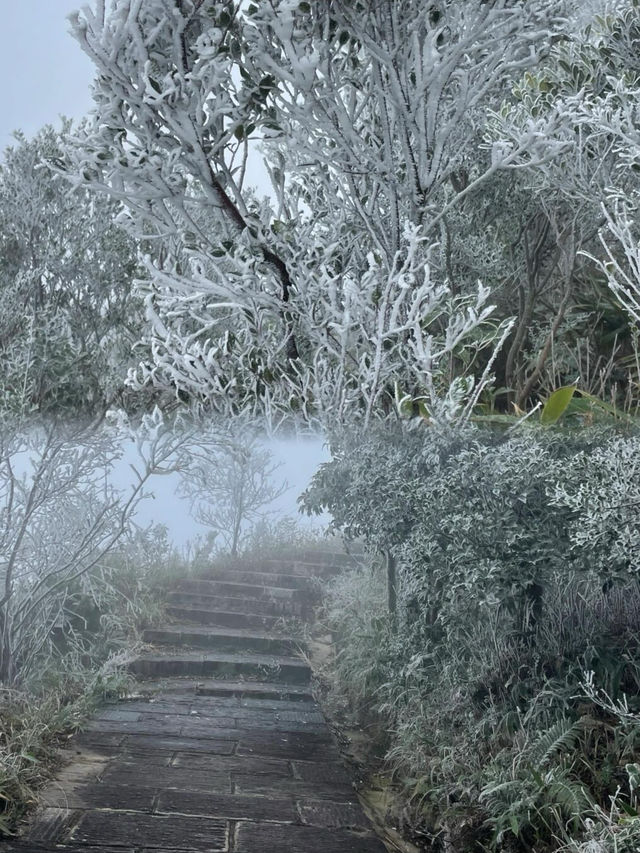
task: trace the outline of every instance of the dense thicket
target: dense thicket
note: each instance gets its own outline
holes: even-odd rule
[[[382,551],[396,558],[396,574],[386,574],[383,566],[365,567],[338,579],[329,593],[325,616],[338,641],[332,672],[336,696],[346,698],[351,717],[376,733],[407,799],[407,828],[436,850],[560,851],[633,851],[640,842],[636,794],[640,740],[640,589],[638,579],[640,439],[636,428],[595,427],[567,432],[525,426],[512,435],[475,429],[398,431],[378,430],[334,439],[333,460],[321,466],[303,500],[308,511],[329,510],[336,530],[362,538],[373,554]]]
[[[116,225],[117,204],[103,197],[92,197],[86,190],[74,189],[58,171],[64,167],[68,124],[59,132],[47,126],[30,141],[18,134],[15,144],[6,150],[0,169],[0,355],[3,367],[0,379],[0,403],[2,410],[19,413],[90,414],[122,401],[127,367],[135,362],[132,347],[142,337],[144,314],[141,300],[133,295],[133,279],[139,271],[137,244]]]

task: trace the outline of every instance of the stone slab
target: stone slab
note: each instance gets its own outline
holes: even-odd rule
[[[275,778],[289,779],[293,778],[291,767],[289,762],[283,760],[242,756],[217,756],[201,755],[190,753],[177,753],[173,761],[173,765],[186,770],[199,770],[216,774],[233,772],[249,776],[256,776],[269,775]]]
[[[103,720],[92,720],[87,725],[87,731],[92,732],[99,732],[129,734],[129,733],[150,735],[167,736],[179,736],[181,733],[182,722],[175,722],[170,723],[156,716],[154,719],[133,721]]]
[[[2,853],[139,853],[134,848],[126,847],[113,847],[100,845],[100,847],[83,845],[82,847],[54,844],[54,845],[46,843],[40,844],[32,841],[24,842],[17,841],[11,842],[2,842]],[[155,851],[149,850],[144,853],[162,853],[162,851]]]
[[[130,788],[177,789],[188,791],[223,791],[231,792],[230,772],[213,772],[173,766],[163,767],[156,766],[152,768],[148,767],[144,762],[126,764],[115,760],[104,772],[101,778],[104,783],[111,786],[118,786]]]
[[[97,712],[94,716],[94,720],[124,722],[134,722],[141,719],[141,713],[130,708],[118,708],[105,708]]]
[[[288,733],[314,733],[320,735],[326,733],[326,724],[309,721],[293,722],[283,720],[278,716],[274,715],[269,719],[252,716],[241,718],[236,721],[236,725],[244,729],[261,730]]]
[[[128,735],[124,742],[124,750],[155,749],[161,751],[175,751],[204,753],[218,755],[230,755],[236,750],[236,743],[233,739],[213,738],[159,737],[140,735]]]
[[[284,794],[305,798],[325,799],[336,802],[357,802],[357,795],[351,785],[316,782],[304,782],[294,779],[288,779],[270,774],[257,775],[232,772],[231,777],[235,793],[268,795],[275,791]]]
[[[187,652],[177,655],[144,655],[131,662],[129,668],[132,672],[147,678],[171,675],[200,676],[248,676],[268,678],[274,681],[301,684],[309,683],[311,675],[308,665],[298,658],[276,655],[268,655],[219,652],[215,654],[203,654],[195,652]]]
[[[313,784],[318,783],[328,783],[350,787],[352,780],[344,767],[340,764],[333,762],[324,762],[320,761],[316,762],[293,760],[291,764],[294,777],[302,781]]]
[[[283,699],[281,695],[276,698],[264,698],[258,694],[250,696],[246,695],[239,698],[239,703],[242,708],[278,711],[278,712],[299,709],[303,712],[316,712],[318,708],[317,704],[307,688],[301,688],[296,694],[296,699]],[[293,688],[280,685],[281,689],[288,690]]]
[[[163,627],[145,630],[143,637],[145,642],[156,645],[180,645],[194,647],[234,650],[251,650],[259,652],[285,655],[297,652],[301,645],[298,640],[290,636],[247,629],[239,629],[211,626],[168,625]]]
[[[190,715],[182,718],[182,724],[180,727],[180,735],[190,737],[225,737],[230,736],[237,739],[237,733],[238,721],[233,717],[201,717],[197,715]]]
[[[200,697],[223,697],[231,695],[240,697],[243,703],[250,700],[259,698],[270,701],[298,701],[308,703],[312,698],[310,686],[294,685],[287,685],[276,683],[263,682],[207,680],[196,686],[196,694]]]
[[[386,849],[373,834],[364,834],[346,830],[332,830],[314,827],[299,826],[283,824],[242,822],[238,825],[234,849],[235,853],[286,853],[387,853]]]
[[[280,616],[274,615],[263,615],[222,609],[216,610],[198,607],[194,605],[181,604],[172,604],[167,607],[168,615],[181,619],[185,619],[205,625],[225,626],[239,628],[273,628],[279,624]]]
[[[58,787],[48,786],[40,797],[41,806],[52,807],[65,810],[110,809],[121,809],[151,812],[156,791],[154,787],[123,787],[119,785],[96,783],[88,783],[64,787]]]
[[[143,850],[158,848],[165,850],[188,850],[200,853],[221,853],[228,849],[228,826],[225,821],[208,818],[158,815],[148,815],[135,812],[107,811],[91,811],[83,814],[77,826],[72,832],[70,839],[74,845],[98,845],[108,839],[110,846],[135,847]]]
[[[358,803],[336,803],[326,800],[317,800],[303,800],[298,802],[298,810],[302,823],[309,826],[320,827],[331,829],[336,828],[363,829],[367,830],[371,827],[362,809]]]
[[[237,754],[242,755],[260,755],[288,759],[294,759],[304,756],[309,760],[334,760],[339,761],[339,753],[327,730],[326,735],[320,734],[312,734],[239,730],[239,736]]]
[[[230,820],[296,822],[300,819],[292,797],[284,798],[277,796],[277,791],[271,796],[228,795],[213,793],[196,793],[178,790],[160,792],[156,809],[160,813],[174,813],[200,815]]]

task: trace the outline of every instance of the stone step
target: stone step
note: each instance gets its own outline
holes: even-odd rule
[[[261,567],[250,569],[225,567],[220,569],[213,569],[200,575],[194,580],[209,580],[237,582],[250,585],[258,585],[263,587],[272,586],[279,588],[284,588],[310,591],[315,594],[317,587],[317,580],[313,577],[301,574],[291,574],[261,571]]]
[[[296,559],[302,562],[315,563],[323,564],[332,567],[346,568],[354,565],[368,556],[359,548],[354,548],[351,554],[347,554],[343,550],[321,549],[306,549],[292,556]]]
[[[270,574],[281,574],[299,577],[313,578],[314,577],[327,578],[333,576],[339,571],[341,567],[322,561],[304,560],[297,558],[289,559],[267,559],[256,562],[254,570]]]
[[[245,629],[258,631],[263,630],[272,631],[282,627],[283,618],[292,618],[258,613],[241,612],[230,610],[216,610],[212,608],[201,608],[178,604],[167,606],[166,611],[168,615],[182,622],[190,622],[195,624],[219,627],[226,627],[241,630]]]
[[[217,680],[210,679],[199,682],[194,686],[196,695],[249,699],[274,700],[286,702],[311,702],[313,698],[311,690],[308,686],[298,686],[272,682],[235,681]]]
[[[238,581],[218,580],[210,578],[180,580],[176,585],[175,591],[193,593],[201,595],[264,599],[271,601],[285,600],[290,601],[303,601],[309,599],[309,590],[286,587],[281,587],[259,583],[243,583]]]
[[[305,558],[301,556],[294,555],[278,558],[273,558],[229,560],[212,567],[203,574],[208,576],[221,571],[233,573],[242,572],[253,572],[270,575],[280,575],[299,578],[330,577],[334,575],[346,566],[355,565],[356,560],[345,555],[338,555],[326,559],[318,558]],[[344,565],[339,561],[346,556],[346,561]]]
[[[209,595],[201,593],[178,590],[169,594],[167,598],[169,606],[190,607],[202,610],[222,610],[241,613],[245,612],[277,617],[288,616],[301,616],[306,613],[310,605],[300,602],[284,599],[271,599],[236,596]]]
[[[151,644],[178,646],[182,645],[233,651],[240,650],[256,651],[267,654],[286,655],[294,653],[303,647],[302,641],[290,636],[244,629],[217,627],[202,627],[178,624],[145,630],[143,636],[144,641]]]
[[[184,652],[175,654],[145,654],[130,663],[129,668],[134,674],[147,678],[170,676],[204,677],[221,676],[250,677],[263,680],[297,684],[309,684],[311,673],[309,666],[299,658],[286,656],[220,652],[205,654],[198,652]]]

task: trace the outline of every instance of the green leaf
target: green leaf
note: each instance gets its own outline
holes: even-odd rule
[[[410,396],[403,393],[400,389],[399,385],[396,381],[394,384],[394,392],[397,409],[401,417],[411,417],[413,409],[413,404]]]
[[[516,815],[512,814],[509,817],[509,821],[511,830],[514,836],[519,837],[519,825],[518,820]]]
[[[576,391],[576,385],[569,386],[564,386],[558,389],[551,394],[544,405],[540,418],[541,423],[546,425],[555,424],[567,409]]]
[[[271,91],[275,87],[276,81],[274,75],[268,74],[261,79],[258,84],[258,88],[267,92]]]

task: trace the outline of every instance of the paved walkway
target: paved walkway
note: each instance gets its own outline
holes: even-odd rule
[[[287,632],[282,617],[306,618],[311,612],[314,585],[310,577],[337,571],[338,556],[310,554],[299,560],[265,561],[249,570],[227,570],[205,578],[182,580],[170,596],[171,625],[147,633],[146,639],[155,647],[132,664],[133,670],[148,681],[149,698],[121,703],[100,711],[84,733],[71,739],[71,762],[42,794],[40,807],[26,839],[1,848],[22,853],[131,853],[135,851],[231,853],[385,853],[360,807],[332,735],[309,691],[310,670],[298,653],[300,643]]]

